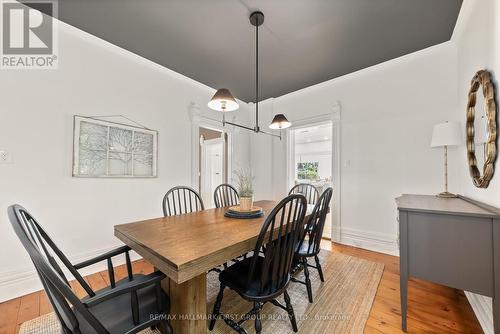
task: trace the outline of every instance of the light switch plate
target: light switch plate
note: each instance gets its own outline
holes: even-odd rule
[[[11,163],[11,157],[10,153],[4,150],[0,150],[0,164],[4,164]]]

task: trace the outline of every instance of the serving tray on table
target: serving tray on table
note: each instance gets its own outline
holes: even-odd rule
[[[251,210],[241,210],[240,206],[238,204],[237,206],[233,206],[229,208],[228,209],[224,214],[226,217],[233,218],[245,219],[256,218],[263,216],[264,212],[262,208],[261,207],[253,206]]]

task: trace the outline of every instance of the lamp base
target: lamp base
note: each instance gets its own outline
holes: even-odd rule
[[[457,198],[458,196],[458,195],[445,191],[446,192],[442,192],[436,195],[437,197],[444,198]]]

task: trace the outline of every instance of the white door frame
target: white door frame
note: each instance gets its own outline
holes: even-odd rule
[[[332,159],[331,163],[333,179],[333,193],[331,206],[333,213],[332,225],[331,232],[332,230],[331,241],[340,242],[341,238],[341,106],[339,101],[333,107],[331,113],[309,118],[291,121],[293,125],[287,129],[286,143],[287,165],[286,172],[287,188],[295,170],[293,165],[295,156],[294,151],[294,138],[292,130],[308,127],[328,122],[332,122]]]
[[[226,148],[224,137],[223,132],[221,137],[207,140],[203,140],[200,138],[201,161],[200,168],[201,180],[200,191],[200,195],[203,198],[206,208],[213,208],[207,205],[212,202],[212,194],[208,194],[209,198],[205,198],[208,182],[207,181],[207,174],[203,175],[204,170],[206,172],[207,167],[206,162],[207,164],[207,146],[215,144],[222,144],[223,152],[222,151],[223,156]],[[223,181],[226,177],[225,167],[223,164],[222,171]],[[222,159],[225,163],[225,159],[224,155]]]
[[[234,129],[231,127],[224,127],[220,121],[206,117],[201,115],[200,108],[196,103],[192,102],[187,110],[191,121],[191,187],[194,189],[200,189],[199,178],[199,167],[200,159],[199,155],[200,143],[200,137],[199,128],[201,127],[221,132],[227,134],[227,179],[230,181],[233,162],[233,141]]]

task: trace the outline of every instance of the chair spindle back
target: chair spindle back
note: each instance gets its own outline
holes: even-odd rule
[[[307,253],[311,255],[317,255],[320,250],[320,245],[325,223],[328,212],[329,207],[333,192],[333,189],[330,187],[323,192],[315,206],[311,215],[307,222],[300,241],[299,247],[304,242],[306,235],[308,238],[308,246]]]
[[[26,209],[19,205],[13,205],[8,208],[8,213],[9,219],[14,230],[30,257],[34,264],[45,290],[65,333],[80,333],[78,321],[71,306],[79,312],[99,334],[108,332],[94,316],[93,316],[74,293],[71,288],[61,268],[54,257],[56,257],[77,280],[80,285],[85,289],[89,296],[95,296],[94,292],[77,271],[44,230]]]
[[[214,194],[214,200],[216,208],[226,207],[229,206],[234,206],[239,204],[239,196],[237,191],[232,185],[228,184],[221,184],[215,189]]]
[[[319,197],[319,192],[315,186],[311,184],[303,183],[299,184],[298,184],[291,188],[290,192],[289,190],[289,195],[294,194],[300,194],[304,195],[306,199],[308,204],[316,204],[317,201]]]
[[[272,211],[266,219],[261,229],[251,262],[248,283],[249,284],[258,272],[255,271],[261,247],[265,246],[263,262],[263,267],[260,273],[260,293],[270,295],[286,287],[290,279],[290,271],[295,250],[299,241],[304,225],[303,221],[307,208],[307,202],[305,196],[298,194],[292,194],[283,199]]]
[[[162,202],[163,212],[165,217],[189,213],[204,210],[204,205],[202,200],[199,194],[193,189],[189,187],[185,186],[176,186],[169,190],[165,195]]]

